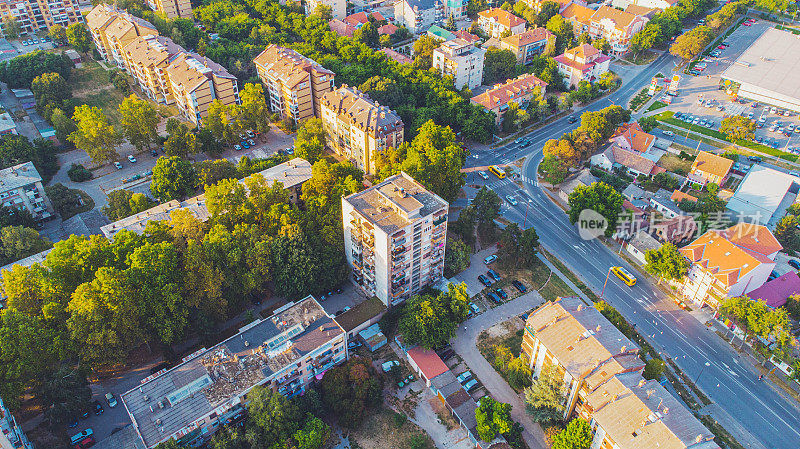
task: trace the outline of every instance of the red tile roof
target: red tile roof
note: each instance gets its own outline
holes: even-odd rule
[[[508,28],[512,28],[525,23],[525,20],[516,16],[511,13],[500,8],[494,8],[479,12],[479,16],[494,20],[495,21]]]
[[[399,28],[393,24],[387,24],[378,28],[378,33],[381,35],[393,35]]]
[[[450,370],[437,354],[433,350],[429,350],[418,347],[414,347],[407,351],[408,355],[419,368],[424,376],[429,380],[430,380]]]
[[[498,85],[478,96],[472,97],[471,101],[482,106],[487,109],[491,110],[532,91],[537,87],[542,87],[542,93],[548,84],[533,75],[524,75],[514,79],[509,80],[504,84]]]
[[[686,193],[676,190],[671,195],[670,199],[676,203],[676,204],[683,200],[686,200],[697,203],[698,198]]]
[[[612,152],[615,162],[620,164],[628,168],[647,175],[651,175],[659,172],[659,167],[653,161],[642,156],[634,152],[629,151],[614,144],[612,147]]]
[[[655,136],[645,132],[638,123],[634,122],[629,124],[623,125],[617,129],[614,137],[622,136],[629,144],[632,149],[641,152],[646,152],[655,140]]]
[[[528,45],[532,43],[538,42],[549,39],[554,36],[552,32],[544,28],[540,27],[503,38],[502,41],[515,47],[520,47]]]
[[[358,25],[367,23],[369,20],[366,12],[361,12],[352,14],[349,16],[345,17],[344,22],[353,26],[357,27]],[[386,19],[378,12],[372,12],[370,15],[377,21],[383,21]]]
[[[456,36],[469,42],[473,43],[479,41],[480,41],[480,37],[474,34],[470,33],[466,29],[462,29],[455,32]]]
[[[379,51],[387,55],[388,57],[401,64],[409,64],[413,63],[413,59],[409,58],[409,57],[398,52],[392,49],[384,48]]]

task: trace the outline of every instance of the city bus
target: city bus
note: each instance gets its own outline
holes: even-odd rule
[[[489,167],[489,171],[499,178],[502,179],[506,177],[506,176],[505,172],[500,169],[496,166],[495,167],[494,165]]]
[[[622,281],[629,286],[634,286],[636,283],[636,278],[629,272],[621,266],[615,266],[611,268],[611,269],[614,274]]]

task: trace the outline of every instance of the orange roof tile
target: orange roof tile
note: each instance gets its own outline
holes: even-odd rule
[[[729,159],[704,151],[700,151],[697,156],[692,166],[692,171],[693,173],[696,169],[723,178],[727,175],[733,165],[733,161]]]
[[[740,223],[729,228],[725,232],[725,236],[733,243],[759,253],[767,255],[777,252],[784,249],[767,227],[760,225],[756,225],[745,223]]]
[[[629,124],[623,125],[618,128],[614,137],[622,136],[629,144],[632,149],[641,152],[646,152],[655,140],[655,136],[644,131],[638,123],[634,122]],[[594,48],[585,43],[582,47],[587,47]]]
[[[562,17],[566,20],[574,22],[577,22],[588,25],[590,22],[591,18],[595,11],[587,7],[573,3],[565,8],[561,13]]]
[[[598,22],[605,19],[612,20],[615,24],[615,28],[620,29],[624,29],[627,27],[639,16],[604,5],[603,5],[592,15],[591,19]]]
[[[539,42],[543,40],[547,40],[554,36],[554,34],[545,28],[540,27],[503,38],[502,41],[515,47],[520,47],[528,45],[535,42]]]
[[[479,12],[479,16],[487,18],[497,22],[506,27],[511,28],[526,23],[525,20],[516,16],[511,13],[500,8],[494,8]]]
[[[675,190],[672,194],[670,198],[670,199],[676,203],[678,203],[683,200],[689,200],[687,201],[697,202],[698,198],[686,193],[682,192],[678,190]]]
[[[532,91],[537,87],[546,88],[547,83],[533,75],[523,75],[515,79],[510,79],[504,84],[498,85],[478,96],[472,97],[471,101],[484,107],[490,110],[503,105]]]

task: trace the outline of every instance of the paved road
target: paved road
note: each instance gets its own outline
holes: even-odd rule
[[[741,362],[733,349],[696,319],[683,311],[646,279],[642,279],[632,289],[611,278],[605,291],[605,298],[645,334],[663,356],[673,358],[680,368],[693,379],[702,374],[697,383],[712,401],[727,409],[733,420],[752,435],[738,437],[747,448],[795,448],[800,440],[800,414],[797,408],[757,379],[757,373],[748,361]],[[581,240],[575,227],[570,224],[565,213],[548,199],[535,180],[537,167],[542,158],[542,148],[546,139],[558,137],[578,126],[561,119],[530,134],[533,144],[524,150],[511,145],[482,153],[468,161],[468,165],[476,166],[513,161],[523,155],[527,156],[521,178],[524,189],[507,179],[499,180],[493,178],[487,183],[502,197],[513,193],[521,200],[517,206],[505,209],[504,215],[507,219],[535,227],[543,245],[564,263],[595,291],[601,292],[610,265],[629,265],[600,242]],[[670,55],[663,55],[620,90],[590,106],[587,110],[598,110],[613,103],[623,104],[659,71],[666,74],[673,63]],[[712,365],[701,370],[707,361]]]

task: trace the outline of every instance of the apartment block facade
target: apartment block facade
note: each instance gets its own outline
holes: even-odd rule
[[[270,109],[284,118],[291,118],[297,125],[309,118],[320,116],[320,103],[323,96],[335,88],[334,80],[335,74],[314,61],[301,55],[294,50],[275,45],[270,45],[254,59],[257,71],[262,82],[266,88]]]
[[[28,449],[34,449],[34,445],[29,440],[16,420],[4,403],[0,397],[0,448]]]
[[[522,350],[529,360],[534,377],[541,375],[543,370],[552,370],[564,381],[567,397],[564,406],[563,419],[579,417],[589,422],[593,433],[592,449],[635,449],[665,447],[677,449],[720,449],[713,440],[714,436],[677,400],[655,380],[647,381],[642,377],[644,365],[638,354],[639,348],[626,337],[594,307],[585,305],[578,297],[564,297],[546,303],[531,313],[526,322],[522,345]]]
[[[532,63],[537,55],[546,54],[551,54],[555,47],[555,35],[545,28],[540,27],[506,37],[501,39],[500,48],[511,51],[515,55],[518,64],[526,65]]]
[[[485,54],[487,50],[477,47],[472,43],[460,38],[456,38],[443,43],[433,51],[433,67],[440,71],[444,75],[449,75],[453,77],[454,81],[454,85],[457,90],[466,87],[472,90],[481,85],[482,81]]]
[[[343,223],[346,256],[353,271],[353,281],[369,296],[377,296],[386,306],[398,304],[427,285],[432,285],[442,279],[447,225],[447,216],[449,204],[437,195],[429,191],[405,173],[401,172],[370,188],[342,199]]]
[[[178,18],[189,19],[193,19],[192,8],[190,0],[147,0],[148,7],[154,11],[164,14],[167,19],[173,19]]]
[[[269,318],[256,320],[240,329],[237,334],[208,349],[204,348],[186,357],[175,367],[160,371],[142,380],[140,385],[121,395],[121,399],[132,422],[140,443],[148,449],[156,447],[159,443],[173,439],[190,447],[196,447],[206,442],[223,425],[240,421],[246,413],[247,393],[257,386],[264,386],[289,397],[304,393],[308,385],[335,365],[347,360],[346,334],[339,324],[330,317],[313,297],[309,296],[279,308]]]
[[[546,83],[532,74],[522,75],[514,79],[509,79],[504,83],[495,85],[492,88],[481,94],[471,98],[471,102],[481,106],[488,112],[493,112],[495,115],[496,125],[502,123],[503,118],[509,107],[510,102],[515,102],[523,109],[527,107],[531,99],[538,95],[544,97],[547,86]]]
[[[432,26],[436,23],[444,19],[444,7],[442,3],[437,0],[398,0],[394,5],[394,12],[397,23],[406,27],[414,34],[420,34],[424,33]]]
[[[326,134],[326,145],[335,152],[348,158],[360,169],[369,174],[375,173],[374,155],[390,147],[396,148],[404,142],[404,125],[400,116],[390,109],[375,102],[358,89],[344,85],[338,89],[324,95],[320,104],[321,117]]]
[[[566,84],[570,87],[577,87],[581,81],[586,81],[592,83],[598,80],[605,73],[609,71],[611,57],[603,54],[599,50],[588,44],[584,44],[568,50],[565,53],[554,58],[558,66],[558,71],[564,78]]]
[[[488,36],[498,39],[505,37],[504,34],[512,35],[524,32],[526,27],[526,21],[505,10],[498,8],[492,8],[478,13],[478,25]]]
[[[35,220],[40,221],[52,218],[55,212],[52,204],[45,192],[41,177],[32,162],[27,162],[0,170],[0,202],[4,207],[27,210]]]
[[[73,23],[83,22],[84,18],[80,11],[78,0],[55,0],[51,1],[39,0],[29,0],[13,1],[5,0],[0,3],[0,20],[12,16],[20,26],[22,32],[33,33],[39,30],[45,30],[55,25],[66,27]]]
[[[139,36],[154,35],[160,34],[152,24],[115,7],[101,2],[86,15],[86,22],[96,48],[103,59],[116,64],[120,68],[125,68],[125,63],[123,55],[123,48]]]
[[[647,18],[604,5],[599,8],[591,17],[589,27],[589,34],[594,39],[604,38],[611,44],[611,55],[616,56],[624,55],[628,50],[630,46],[630,40],[635,34],[642,30],[648,21]]]
[[[223,67],[207,58],[194,53],[182,53],[165,69],[169,77],[170,89],[180,112],[197,126],[201,126],[202,120],[207,114],[208,108],[213,101],[217,100],[226,105],[236,104],[240,103],[237,78],[232,75]]]

